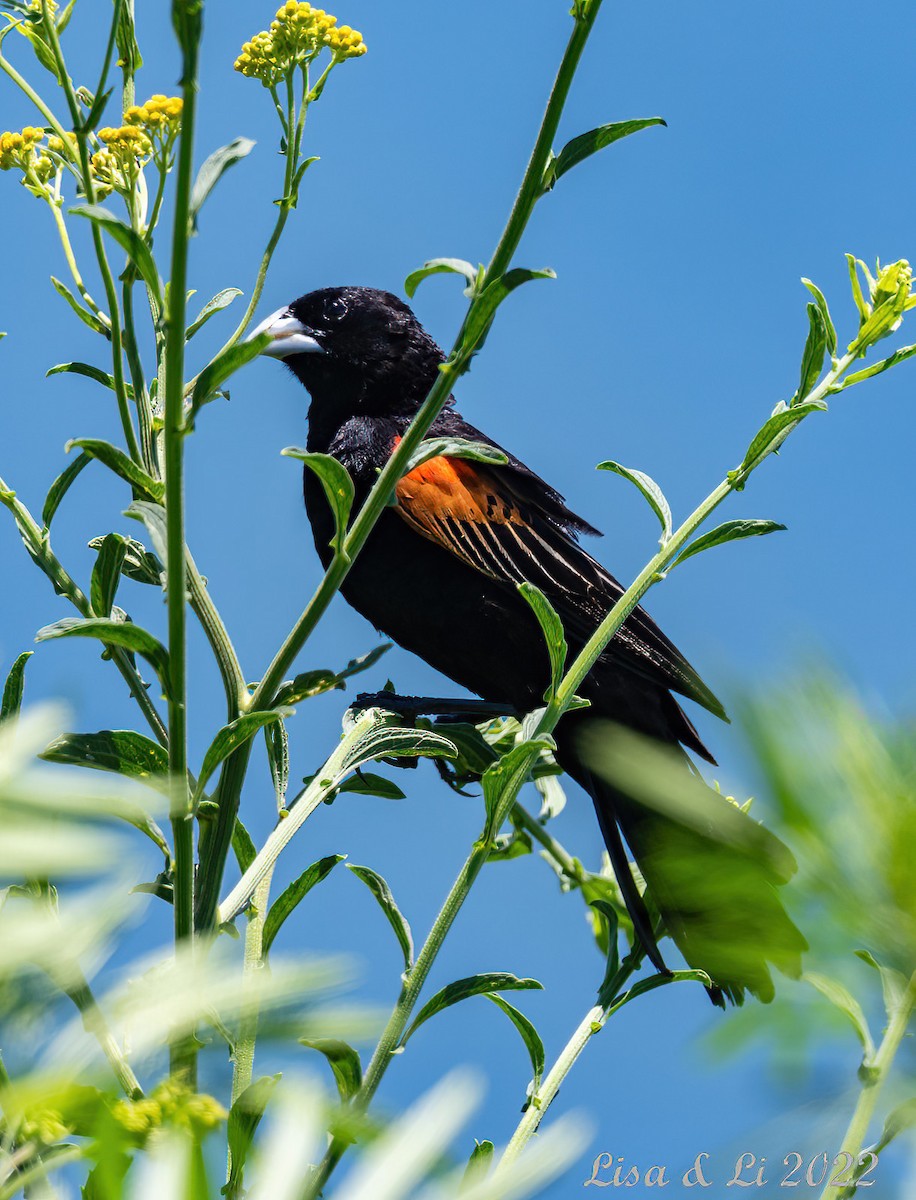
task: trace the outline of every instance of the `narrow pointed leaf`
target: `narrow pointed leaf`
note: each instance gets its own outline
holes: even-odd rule
[[[809,279],[803,277],[801,281],[814,297],[823,319],[826,335],[827,349],[831,356],[836,355],[837,343],[837,333],[830,314],[826,298],[820,289]]]
[[[793,406],[778,409],[761,428],[752,440],[737,473],[743,474],[755,468],[770,454],[776,451],[799,423],[812,412],[828,410],[826,402],[820,400],[800,403]]]
[[[916,344],[898,349],[886,358],[875,363],[870,366],[845,377],[843,381],[843,388],[849,387],[883,372],[916,354]]]
[[[502,997],[490,991],[486,996],[503,1011],[517,1029],[528,1051],[533,1073],[532,1089],[536,1094],[543,1075],[546,1059],[544,1046],[541,1038],[531,1020]]]
[[[827,347],[827,332],[822,311],[817,303],[808,303],[807,308],[809,323],[809,331],[803,353],[800,371],[800,380],[795,399],[803,400],[815,386],[823,368]]]
[[[642,130],[654,126],[665,126],[666,122],[660,116],[646,119],[636,119],[602,125],[569,141],[562,149],[549,168],[549,178],[545,180],[545,188],[551,188],[557,179],[587,158],[613,143]]]
[[[556,273],[550,268],[535,270],[524,268],[512,268],[499,278],[488,284],[475,300],[468,315],[465,328],[465,342],[479,350],[483,345],[498,307],[511,292],[523,284],[538,279],[556,279]]]
[[[817,973],[805,972],[802,979],[812,986],[837,1008],[846,1015],[852,1025],[863,1048],[866,1061],[871,1061],[875,1052],[875,1046],[864,1011],[859,1003],[843,984],[836,980]]]
[[[160,562],[164,562],[167,558],[167,538],[166,515],[164,507],[160,504],[143,501],[133,501],[125,512],[126,516],[142,522],[145,526],[149,533]]]
[[[70,209],[71,215],[85,217],[104,230],[121,246],[157,301],[161,304],[162,297],[161,284],[151,250],[143,238],[134,230],[113,213],[99,205],[82,205]]]
[[[120,567],[122,575],[137,582],[152,585],[161,585],[165,567],[155,554],[147,550],[143,544],[131,538],[124,538],[125,555]],[[88,544],[89,548],[99,551],[104,543],[105,537],[95,537]]]
[[[255,359],[272,339],[266,333],[254,338],[238,343],[217,355],[200,373],[192,391],[188,423],[192,425],[196,416],[203,405],[215,398],[216,393],[235,371]]]
[[[657,517],[662,527],[661,543],[663,547],[671,537],[672,529],[672,517],[669,504],[661,489],[650,476],[640,471],[627,468],[612,460],[607,460],[598,464],[596,469],[610,471],[628,480],[635,485],[647,501]]]
[[[243,1195],[242,1186],[245,1166],[259,1125],[281,1075],[277,1074],[259,1078],[242,1091],[230,1108],[227,1124],[227,1134],[230,1168],[225,1192],[231,1196]]]
[[[403,953],[406,971],[410,969],[413,963],[413,940],[409,924],[397,906],[390,888],[384,878],[369,867],[348,863],[347,867],[367,886],[375,897],[385,916],[394,931]]]
[[[439,437],[423,440],[410,457],[404,471],[405,475],[415,468],[432,459],[441,456],[452,457],[481,462],[495,466],[505,465],[508,461],[506,453],[489,444],[456,437]]]
[[[51,281],[54,288],[67,302],[73,311],[81,321],[96,332],[110,339],[110,329],[93,313],[82,305],[68,288],[57,277],[51,276]]]
[[[281,685],[274,700],[277,705],[294,705],[301,701],[334,689],[342,690],[345,686],[340,676],[331,670],[317,669],[299,674],[292,681],[288,681]]]
[[[282,925],[309,891],[324,879],[345,856],[337,854],[324,857],[310,865],[298,878],[291,883],[271,905],[266,918],[262,938],[262,955],[267,955]]]
[[[246,828],[237,816],[233,827],[232,846],[240,871],[244,873],[249,868],[256,857],[257,852],[252,839]]]
[[[210,154],[201,166],[191,192],[189,211],[192,232],[197,233],[197,228],[199,211],[224,173],[232,166],[250,153],[256,143],[249,138],[239,137]]]
[[[285,810],[290,768],[288,734],[284,719],[268,724],[264,729],[264,733],[269,765],[277,803],[278,812]]]
[[[465,294],[470,296],[479,278],[479,268],[475,267],[468,261],[455,258],[435,258],[424,263],[422,267],[414,271],[406,278],[404,286],[406,294],[409,298],[413,297],[420,283],[430,276],[439,273],[453,273],[463,276],[467,281],[468,285]]]
[[[291,709],[286,708],[245,713],[220,729],[210,746],[205,753],[193,799],[195,803],[199,801],[211,776],[220,764],[232,753],[251,738],[258,730],[291,714]]]
[[[860,949],[855,951],[856,956],[873,968],[880,976],[886,1013],[890,1017],[894,1015],[899,1007],[900,1002],[907,989],[907,979],[901,972],[893,968],[881,965],[869,951]]]
[[[910,1098],[895,1107],[885,1119],[882,1133],[878,1143],[874,1148],[874,1153],[879,1154],[900,1134],[916,1126],[916,1098]]]
[[[346,468],[330,455],[310,452],[293,447],[288,447],[281,451],[283,455],[303,462],[307,468],[316,474],[322,486],[329,503],[335,522],[335,534],[330,544],[336,554],[341,552],[355,495],[354,484]]]
[[[73,447],[79,448],[87,454],[101,462],[143,495],[154,501],[161,501],[165,494],[165,485],[160,481],[155,480],[142,468],[117,447],[106,441],[97,439],[82,438],[70,440],[65,448],[69,451]]]
[[[720,544],[755,536],[761,536],[777,531],[784,531],[786,526],[772,521],[755,519],[749,520],[734,520],[723,523],[697,538],[684,549],[675,561],[673,567],[693,556]]]
[[[164,694],[169,695],[169,679],[168,656],[166,649],[149,631],[128,621],[120,621],[98,617],[86,618],[65,618],[43,628],[36,634],[36,640],[41,641],[67,637],[87,637],[96,639],[108,645],[116,645],[139,654],[147,660],[155,670]]]
[[[186,336],[188,340],[196,334],[210,318],[226,308],[239,296],[243,294],[241,290],[233,286],[222,290],[212,297],[203,307],[187,329]]]
[[[395,800],[405,799],[405,793],[395,784],[391,780],[374,773],[360,770],[341,784],[338,791],[344,793],[379,797],[384,799]]]
[[[551,739],[540,738],[520,743],[501,757],[498,761],[486,769],[481,780],[488,819],[494,837],[505,816],[506,796],[517,794],[519,787],[529,778],[532,766],[532,753],[535,748],[555,749]]]
[[[111,533],[103,538],[91,575],[90,600],[92,611],[99,617],[109,617],[114,603],[126,551],[126,540],[116,533]]]
[[[345,1042],[337,1039],[321,1038],[310,1039],[302,1038],[300,1044],[321,1053],[327,1061],[334,1075],[340,1097],[341,1103],[346,1104],[359,1092],[362,1084],[362,1071],[360,1059],[356,1050]]]
[[[409,1027],[402,1040],[404,1045],[419,1027],[433,1016],[451,1006],[473,996],[481,995],[510,990],[541,990],[544,986],[534,979],[519,978],[512,974],[501,972],[494,972],[475,975],[455,981],[440,990],[423,1006]]]
[[[381,657],[391,649],[392,643],[387,642],[381,644],[370,651],[349,661],[347,665],[339,674],[338,679],[345,680],[372,667]]]
[[[165,748],[149,738],[133,730],[103,730],[95,733],[64,733],[49,744],[39,757],[47,761],[111,772],[140,780],[162,791],[168,787],[168,754]]]
[[[83,452],[78,455],[56,479],[47,493],[42,512],[42,519],[45,529],[49,528],[54,517],[65,495],[82,470],[92,461],[92,456]]]
[[[6,678],[0,703],[0,723],[16,719],[20,711],[24,692],[24,673],[27,662],[34,652],[28,651],[22,653],[16,658]]]
[[[74,361],[55,365],[46,372],[46,377],[66,373],[79,375],[94,380],[110,390],[115,390],[115,381],[112,375],[90,364]],[[130,384],[125,383],[127,397],[133,398],[133,390]]]
[[[518,585],[518,590],[532,609],[541,627],[549,656],[551,675],[549,691],[545,698],[548,702],[555,695],[564,674],[568,649],[562,622],[558,614],[542,591],[534,585],[526,582]]]

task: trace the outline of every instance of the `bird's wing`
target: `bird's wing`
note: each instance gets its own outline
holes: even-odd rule
[[[562,528],[553,513],[533,500],[530,477],[517,481],[512,464],[492,469],[472,461],[440,455],[413,469],[396,484],[397,512],[417,533],[435,542],[474,569],[512,586],[528,581],[542,590],[555,606],[569,634],[585,639],[623,593],[623,587]],[[636,607],[605,653],[610,659],[700,703],[716,715],[725,717],[723,707],[690,665],[643,610]]]

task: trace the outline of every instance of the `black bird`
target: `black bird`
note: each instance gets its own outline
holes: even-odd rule
[[[566,506],[563,497],[518,459],[506,452],[504,467],[440,455],[411,471],[396,485],[396,505],[386,508],[341,588],[346,600],[381,631],[456,682],[485,699],[526,711],[542,704],[550,667],[541,629],[517,585],[526,580],[544,591],[562,619],[571,653],[575,655],[624,590],[615,578],[579,545],[578,535],[599,533]],[[713,758],[672,693],[687,697],[723,719],[724,709],[695,671],[642,608],[635,608],[580,690],[592,706],[566,715],[557,728],[558,762],[592,797],[605,841],[634,926],[655,966],[665,971],[645,906],[628,867],[622,831],[668,930],[690,965],[707,970],[717,986],[712,997],[719,1003],[723,992],[740,1003],[745,988],[767,1001],[774,992],[766,960],[796,975],[804,940],[788,919],[773,889],[795,869],[788,851],[714,792],[701,786],[704,813],[685,822],[639,803],[595,773],[589,751],[608,719],[673,748],[685,747],[712,764]],[[266,319],[257,330],[275,338],[264,353],[282,359],[310,393],[307,449],[332,455],[350,471],[360,505],[438,376],[445,355],[406,305],[392,294],[364,286],[314,290]],[[327,566],[335,525],[319,481],[305,469],[304,500],[320,558]],[[497,444],[462,418],[450,400],[427,434]],[[758,834],[740,848],[715,833],[722,818],[742,820]]]

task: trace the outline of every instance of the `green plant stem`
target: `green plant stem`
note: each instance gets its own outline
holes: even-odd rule
[[[161,475],[152,423],[152,409],[136,335],[133,305],[133,278],[127,278],[122,285],[124,324],[124,342],[138,416],[142,460],[147,472],[155,479],[160,479]]]
[[[57,1149],[53,1147],[43,1152],[43,1157],[38,1158],[30,1165],[17,1170],[14,1177],[0,1184],[0,1200],[13,1200],[13,1197],[24,1194],[29,1185],[46,1177],[51,1171],[82,1158],[86,1151],[84,1146],[68,1144]]]
[[[12,513],[27,549],[34,560],[50,580],[56,591],[65,596],[81,615],[87,617],[92,615],[89,600],[57,558],[29,510],[20,502],[13,491],[0,478],[0,502]],[[110,646],[106,649],[128,685],[131,694],[137,702],[157,739],[165,747],[168,742],[167,730],[148,693],[147,686],[123,648]]]
[[[445,405],[456,380],[466,371],[477,345],[466,337],[467,314],[448,359],[441,367],[438,378],[378,478],[346,536],[341,553],[334,558],[313,597],[270,664],[251,700],[252,711],[269,708],[280,683],[329,605],[390,499],[414,452]],[[531,182],[538,176],[536,159],[555,134],[576,67],[600,6],[600,0],[592,0],[586,18],[578,18],[560,63],[531,159],[487,275],[487,281],[507,256],[514,253],[541,192]],[[202,844],[196,921],[198,929],[212,926],[223,872],[228,853],[251,748],[248,742],[224,763],[216,795],[219,811]],[[251,318],[248,312],[230,343],[242,333]],[[269,258],[262,265],[264,275]]]
[[[91,234],[109,310],[112,348],[112,374],[121,422],[129,454],[135,462],[142,465],[142,458],[131,414],[124,373],[122,336],[120,316],[116,286],[107,257],[101,231],[95,222],[91,222]],[[95,187],[90,168],[88,138],[79,104],[72,81],[67,71],[55,23],[51,14],[48,0],[41,0],[42,11],[49,44],[63,88],[79,150],[84,193],[90,206],[96,202]]]
[[[70,272],[79,293],[92,313],[99,319],[106,328],[110,330],[111,323],[109,318],[98,306],[88,291],[78,267],[64,219],[59,206],[53,199],[48,199],[48,205],[51,210]]]
[[[485,283],[498,278],[509,266],[521,239],[535,204],[543,193],[544,174],[568,94],[580,60],[601,6],[602,0],[590,0],[584,10],[574,16],[574,25],[550,94],[534,147],[507,223],[487,269]]]
[[[223,683],[227,704],[227,720],[233,720],[247,707],[249,694],[245,678],[232,642],[212,598],[210,591],[199,572],[191,553],[186,551],[186,579],[189,602],[212,649]]]
[[[916,973],[914,973],[890,1018],[882,1041],[874,1057],[868,1065],[868,1070],[856,1106],[840,1147],[840,1153],[847,1153],[852,1156],[852,1161],[856,1162],[864,1149],[868,1132],[879,1097],[887,1079],[916,1008]],[[836,1187],[828,1184],[821,1193],[820,1200],[845,1200],[855,1194],[855,1184],[838,1193]]]
[[[533,839],[537,841],[572,884],[580,887],[588,882],[591,874],[579,861],[571,855],[523,805],[515,801],[510,812],[512,821],[527,832]]]
[[[187,761],[186,596],[187,558],[184,531],[184,357],[187,316],[186,305],[190,202],[197,91],[198,36],[182,37],[182,123],[179,137],[169,294],[165,312],[164,466],[165,472],[167,603],[170,696],[168,701],[169,767],[172,788],[171,809],[174,855],[173,883],[175,944],[194,939],[194,830]],[[196,1042],[192,1033],[171,1043],[170,1063],[173,1074],[185,1074],[191,1087],[196,1086]]]
[[[87,981],[81,971],[77,971],[79,981],[68,983],[64,989],[81,1014],[84,1028],[96,1038],[110,1064],[119,1084],[127,1097],[133,1100],[142,1098],[143,1092],[138,1079],[111,1031]],[[71,974],[74,968],[70,965]]]
[[[292,208],[291,191],[298,163],[307,105],[304,96],[297,121],[292,80],[290,75],[286,81],[287,101],[286,114],[283,118],[287,147],[284,170],[283,194],[278,204],[278,215],[262,256],[249,302],[238,325],[215,357],[219,357],[237,343],[248,327],[260,301],[269,268]],[[274,88],[272,93],[279,112],[283,114]],[[195,380],[187,386],[192,387]],[[295,134],[290,136],[294,128]]]
[[[122,116],[135,102],[134,68],[131,56],[127,56],[122,62]],[[120,5],[118,13],[119,18],[121,7],[125,10],[132,28],[135,20],[134,0],[120,0]]]

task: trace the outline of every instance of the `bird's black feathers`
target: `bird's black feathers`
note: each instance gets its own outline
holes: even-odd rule
[[[541,629],[517,585],[526,580],[545,592],[561,618],[571,653],[576,655],[624,590],[615,578],[580,546],[577,536],[598,531],[568,508],[562,496],[509,453],[505,467],[439,455],[411,471],[396,485],[396,504],[383,512],[341,588],[344,597],[380,630],[474,693],[525,712],[541,703],[551,672]],[[715,971],[715,983],[738,1001],[746,988],[767,1000],[772,992],[766,960],[776,961],[765,940],[747,946],[736,967],[712,951],[716,914],[704,911],[701,938],[687,897],[668,886],[656,866],[651,843],[664,838],[665,816],[646,817],[618,788],[597,777],[583,754],[580,733],[607,719],[667,746],[682,746],[715,761],[671,692],[680,693],[727,720],[721,704],[642,607],[635,608],[579,690],[592,707],[566,716],[557,728],[558,760],[591,794],[618,872],[622,871],[619,824],[638,862],[649,862],[654,894],[670,933],[692,965],[707,968],[694,952],[697,945]],[[310,392],[308,449],[335,456],[351,473],[360,505],[435,381],[444,355],[403,301],[389,293],[358,287],[322,289],[299,298],[287,310],[318,351],[292,354],[285,362]],[[334,525],[319,481],[305,471],[305,501],[320,557],[327,564]],[[430,437],[449,435],[497,445],[455,412],[451,400],[428,432]],[[630,882],[623,884],[638,929],[656,966],[664,966]],[[772,904],[793,931],[773,891]]]

